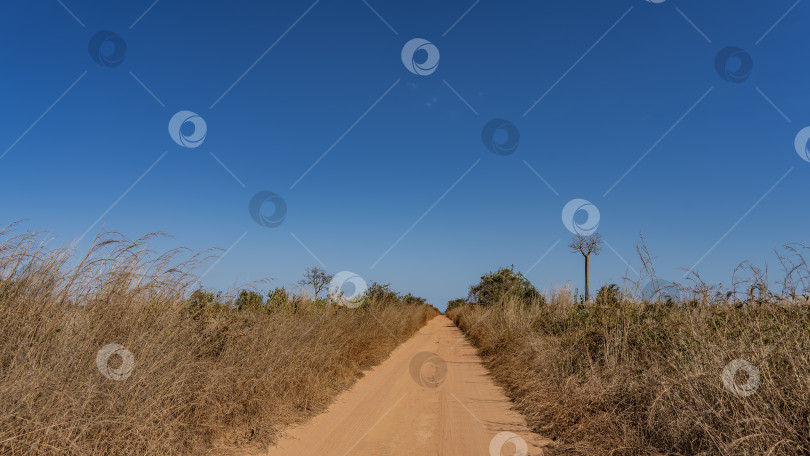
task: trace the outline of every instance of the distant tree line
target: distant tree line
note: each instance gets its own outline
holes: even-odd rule
[[[298,283],[301,287],[301,293],[294,293],[289,291],[284,287],[277,287],[263,294],[255,290],[245,289],[239,290],[235,297],[223,296],[223,292],[217,292],[201,289],[194,291],[188,299],[188,308],[194,315],[205,309],[232,309],[238,311],[258,310],[271,311],[286,309],[296,314],[304,305],[324,306],[329,305],[339,306],[339,302],[334,297],[326,293],[334,276],[319,267],[310,267],[305,270],[303,277]],[[373,281],[360,297],[360,303],[357,307],[362,308],[374,305],[428,305],[426,299],[408,293],[403,295],[392,290],[390,284],[380,284]],[[314,295],[309,294],[310,289]]]

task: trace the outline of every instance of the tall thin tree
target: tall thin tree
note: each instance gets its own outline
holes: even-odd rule
[[[589,301],[589,276],[590,258],[591,254],[598,255],[601,249],[602,240],[600,234],[596,233],[589,235],[585,235],[578,233],[573,238],[569,246],[572,250],[572,252],[578,252],[582,254],[585,260],[585,301]]]

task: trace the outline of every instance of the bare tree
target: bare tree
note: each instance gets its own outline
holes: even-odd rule
[[[585,259],[585,301],[589,301],[589,277],[590,255],[598,255],[601,249],[602,240],[600,233],[595,233],[591,235],[585,235],[578,233],[573,238],[569,246],[572,250],[572,252],[578,252],[582,254]]]
[[[318,267],[311,267],[306,269],[303,279],[299,281],[299,284],[303,286],[311,286],[314,290],[316,300],[322,291],[326,288],[334,276],[326,273],[326,271]]]

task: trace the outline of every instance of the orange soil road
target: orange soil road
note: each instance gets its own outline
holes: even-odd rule
[[[369,455],[423,456],[436,455],[488,456],[493,455],[541,455],[545,441],[528,429],[524,420],[517,412],[510,410],[511,403],[493,383],[476,352],[463,335],[446,316],[437,316],[414,336],[397,348],[385,362],[371,370],[348,391],[339,396],[327,411],[304,425],[289,430],[276,446],[269,449],[269,456],[304,455],[332,456]],[[510,440],[497,451],[490,453],[491,440],[503,432],[511,432],[523,440],[527,451],[520,451],[520,440]],[[433,353],[439,357],[430,359],[424,352]]]

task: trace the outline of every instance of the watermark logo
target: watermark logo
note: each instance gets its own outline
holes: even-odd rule
[[[600,213],[597,207],[589,201],[582,199],[573,199],[566,204],[562,211],[562,220],[564,225],[572,234],[592,235],[598,228],[600,220]],[[582,212],[586,213],[586,219],[580,223],[577,219],[577,215]]]
[[[503,119],[493,119],[486,124],[482,131],[482,140],[487,149],[491,152],[498,155],[509,155],[516,151],[520,137],[519,129],[509,121]]]
[[[206,137],[207,131],[207,125],[203,118],[194,112],[185,111],[180,111],[173,115],[169,122],[168,129],[171,138],[179,145],[186,148],[195,148],[200,146]]]
[[[646,284],[642,291],[642,299],[649,302],[664,302],[671,301],[675,302],[680,301],[682,297],[680,287],[674,283],[661,279],[656,278]]]
[[[512,444],[514,448],[513,456],[528,456],[528,447],[524,439],[514,433],[505,431],[494,436],[490,443],[489,448],[490,456],[501,456],[503,447],[508,444]]]
[[[88,49],[91,57],[97,64],[107,67],[115,67],[119,65],[123,62],[127,48],[126,43],[122,37],[114,32],[104,30],[98,32],[90,38]]]
[[[805,161],[810,162],[810,149],[808,149],[808,144],[810,141],[810,127],[806,127],[800,130],[795,139],[794,146],[795,144],[795,149],[799,156]]]
[[[112,343],[106,345],[99,350],[96,357],[96,365],[102,375],[109,379],[117,381],[126,380],[131,374],[134,367],[134,355],[122,345]],[[118,356],[121,360],[121,364],[117,367],[111,367],[110,363],[112,356]]]
[[[724,385],[727,390],[736,395],[742,397],[746,397],[754,394],[757,390],[760,384],[760,371],[752,364],[746,360],[736,359],[727,364],[723,370],[722,375],[722,380]],[[737,383],[736,378],[741,370],[748,376],[744,384]]]
[[[420,352],[413,357],[410,362],[409,368],[412,379],[421,386],[429,388],[437,388],[445,381],[447,374],[447,365],[444,359],[435,353],[429,352]]]
[[[287,213],[287,206],[285,200],[278,194],[268,191],[262,191],[255,194],[251,199],[249,203],[249,214],[254,221],[261,226],[270,228],[274,228],[280,226],[285,221]]]
[[[429,41],[421,38],[414,38],[407,42],[402,49],[401,56],[402,61],[405,67],[411,72],[418,75],[425,76],[432,74],[437,69],[440,56],[438,48]],[[423,61],[417,63],[418,58],[417,54],[427,54]]]
[[[330,282],[329,287],[329,295],[341,305],[350,308],[358,308],[362,303],[362,299],[368,287],[362,277],[350,271],[341,271],[334,276]]]
[[[663,3],[666,0],[646,0],[647,2],[657,4]]]
[[[715,68],[720,77],[727,81],[735,83],[741,83],[746,81],[751,74],[753,66],[753,61],[750,55],[743,49],[731,46],[724,48],[717,53],[715,60]]]

